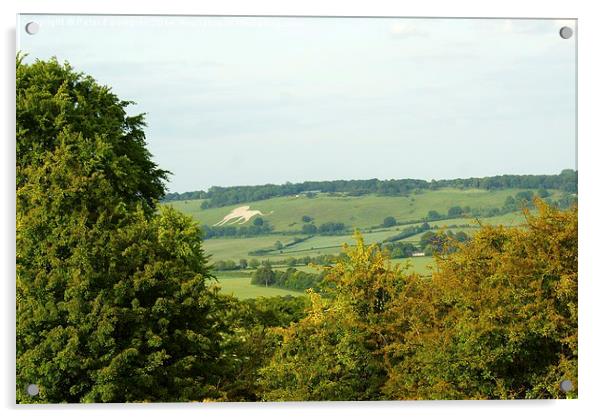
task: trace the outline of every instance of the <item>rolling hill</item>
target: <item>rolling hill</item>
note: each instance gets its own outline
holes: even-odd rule
[[[399,222],[418,221],[426,217],[429,211],[433,210],[446,215],[450,206],[468,206],[473,210],[479,210],[502,207],[507,197],[516,195],[521,189],[509,189],[489,191],[481,189],[462,190],[458,189],[444,189],[410,194],[406,196],[379,196],[372,194],[357,197],[343,196],[331,196],[320,192],[316,197],[310,198],[304,195],[280,197],[259,201],[201,210],[202,199],[177,201],[165,203],[192,217],[205,225],[213,225],[219,222],[231,211],[243,205],[249,205],[252,209],[271,214],[264,217],[274,228],[274,232],[299,231],[303,223],[301,219],[305,215],[313,218],[316,225],[331,222],[341,222],[352,228],[364,229],[380,225],[385,217],[392,216]],[[557,192],[552,196],[561,194]]]
[[[204,246],[213,263],[228,262],[237,264],[242,260],[270,261],[271,265],[284,267],[292,259],[336,255],[342,251],[343,244],[354,244],[354,230],[359,230],[367,243],[380,243],[409,227],[422,225],[432,211],[436,211],[443,219],[427,220],[431,228],[462,231],[471,236],[482,224],[519,225],[525,220],[521,211],[514,211],[491,217],[492,210],[503,208],[507,199],[527,189],[508,189],[496,190],[447,188],[436,190],[417,190],[406,195],[388,196],[369,194],[358,196],[328,193],[317,193],[311,197],[303,194],[273,198],[215,208],[201,209],[202,199],[172,201],[164,203],[194,218],[201,226],[210,227],[221,222],[224,227],[237,228],[251,226],[257,218],[261,218],[264,225],[269,225],[271,232],[253,236],[213,237],[205,240]],[[216,271],[222,290],[244,298],[282,294],[299,294],[292,291],[250,285],[251,267],[236,271]],[[306,224],[321,225],[328,223],[344,223],[344,230],[335,235],[313,234],[303,234],[302,227]],[[408,259],[395,259],[396,264],[409,262],[410,269],[420,274],[429,274],[432,257],[412,257]],[[246,222],[244,218],[223,221],[236,208],[236,213],[252,213]],[[448,216],[449,209],[456,206],[471,210],[455,217]],[[399,240],[418,245],[422,233],[418,233]],[[550,199],[559,199],[567,194],[558,190],[548,190]],[[385,217],[394,217],[398,224],[388,227],[383,227]]]

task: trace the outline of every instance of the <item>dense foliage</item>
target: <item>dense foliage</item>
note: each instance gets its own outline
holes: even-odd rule
[[[391,342],[385,350],[391,358],[390,376],[383,390],[387,397],[405,399],[502,398],[554,398],[567,396],[559,389],[559,382],[566,378],[577,383],[577,211],[575,207],[565,213],[538,203],[536,215],[528,215],[526,228],[484,227],[458,251],[439,259],[431,281],[413,280],[407,284],[402,300],[391,309],[398,330],[392,334]]]
[[[387,341],[381,331],[390,319],[387,314],[389,303],[399,297],[405,281],[400,269],[391,265],[384,254],[374,246],[365,246],[359,236],[357,246],[348,248],[348,260],[342,260],[328,270],[325,278],[326,286],[331,288],[330,297],[321,297],[315,293],[311,294],[312,303],[308,316],[292,326],[275,330],[282,342],[267,366],[261,370],[263,394],[265,400],[368,400],[381,398],[381,388],[387,380],[387,369],[382,350]]]
[[[221,383],[219,396],[209,399],[219,401],[260,401],[262,392],[259,386],[259,372],[268,362],[279,344],[277,336],[269,330],[274,327],[287,327],[303,318],[308,304],[308,299],[303,296],[299,297],[286,296],[278,297],[238,300],[233,298],[229,301],[225,319],[235,333],[228,335],[226,342],[222,346],[223,353],[228,359]]]
[[[371,193],[387,196],[395,196],[404,195],[416,190],[437,189],[448,187],[465,189],[472,188],[490,190],[510,188],[539,189],[556,189],[571,193],[577,193],[577,172],[568,168],[557,175],[504,175],[488,177],[446,180],[433,180],[429,181],[412,179],[390,180],[371,179],[367,180],[308,181],[301,183],[288,183],[280,185],[271,184],[254,186],[211,187],[206,191],[198,191],[181,193],[169,193],[165,195],[164,201],[199,199],[204,199],[203,208],[221,207],[246,202],[264,200],[281,196],[289,196],[319,192],[328,193],[344,193],[350,196],[358,196]]]
[[[158,168],[150,158],[150,154],[146,148],[144,129],[145,124],[143,115],[128,115],[125,108],[134,102],[120,100],[108,87],[97,84],[92,78],[73,71],[68,64],[60,65],[55,61],[34,63],[30,65],[23,64],[22,57],[18,57],[16,73],[16,178],[17,188],[23,187],[28,180],[24,171],[27,167],[41,165],[48,154],[55,152],[64,143],[59,139],[69,136],[80,136],[82,141],[89,145],[87,151],[91,152],[97,147],[116,158],[103,166],[103,174],[115,189],[115,193],[121,196],[127,203],[142,201],[153,208],[156,200],[164,195],[164,182],[167,172]],[[97,160],[108,157],[98,154]]]
[[[156,200],[163,194],[164,172],[156,168],[145,147],[142,116],[126,116],[127,102],[121,101],[106,88],[54,61],[26,64],[17,58],[17,159],[16,262],[17,266],[16,359],[17,401],[22,402],[95,402],[200,400],[220,395],[219,381],[229,369],[221,345],[229,331],[220,312],[224,303],[206,284],[211,277],[200,239],[200,232],[191,220],[168,208],[155,213]],[[24,392],[30,382],[38,385],[41,393],[33,399]]]
[[[559,383],[566,378],[577,383],[577,208],[563,212],[539,202],[536,214],[527,214],[525,228],[484,227],[465,243],[456,243],[458,250],[439,256],[431,280],[408,274],[391,264],[376,245],[365,246],[360,237],[357,246],[348,249],[348,256],[329,269],[324,281],[331,284],[330,298],[312,294],[312,305],[307,317],[292,326],[274,330],[281,342],[269,364],[261,370],[263,394],[265,400],[459,399],[499,399],[576,397],[576,390],[567,394],[560,391]]]

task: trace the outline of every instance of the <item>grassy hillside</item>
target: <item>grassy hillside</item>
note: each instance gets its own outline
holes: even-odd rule
[[[270,247],[278,240],[285,244],[292,240],[291,236],[276,234],[245,238],[215,238],[206,240],[204,246],[212,261],[250,259],[255,257],[259,260],[266,259],[276,263],[280,262],[289,257],[299,257],[308,256],[313,257],[326,254],[337,254],[341,252],[343,243],[352,244],[355,239],[352,234],[333,236],[325,236],[315,235],[307,240],[280,250],[274,250],[262,256],[253,256],[249,254],[250,251]],[[474,219],[459,218],[449,220],[432,222],[431,225],[437,225],[442,228],[451,225],[470,225],[469,227],[453,228],[446,228],[456,232],[463,229],[470,235],[479,227]],[[389,228],[381,228],[372,232],[364,231],[363,236],[367,243],[381,242],[385,239],[399,232],[404,226]],[[482,222],[486,224],[513,225],[519,225],[523,220],[522,213],[516,212],[497,217],[483,218]],[[405,238],[404,241],[415,242],[419,241],[420,235]]]
[[[252,210],[259,210],[264,213],[274,212],[264,217],[278,231],[291,231],[300,230],[303,224],[301,218],[305,215],[312,217],[316,225],[328,222],[341,222],[350,227],[363,229],[380,225],[385,217],[392,216],[400,222],[423,219],[431,209],[446,215],[451,206],[469,206],[473,209],[485,209],[502,207],[507,197],[515,195],[521,189],[510,189],[490,191],[478,189],[463,190],[457,189],[444,189],[403,196],[384,196],[368,195],[356,197],[333,197],[326,194],[319,194],[312,199],[303,195],[299,196],[281,197],[255,202],[248,203]],[[200,210],[201,200],[185,200],[166,203],[198,220],[201,224],[214,225],[232,210],[245,204]]]
[[[340,254],[343,244],[352,244],[355,240],[352,230],[359,229],[367,243],[377,243],[397,234],[414,223],[419,226],[430,210],[435,210],[446,217],[449,207],[458,206],[484,211],[502,207],[507,197],[516,195],[521,189],[510,189],[491,191],[479,189],[462,190],[458,189],[428,190],[404,196],[387,196],[367,195],[356,197],[333,196],[321,193],[312,199],[303,195],[298,197],[279,197],[251,203],[201,210],[201,200],[176,201],[165,203],[194,218],[202,225],[213,225],[218,222],[233,209],[247,205],[266,214],[263,218],[273,226],[273,233],[251,237],[213,238],[205,240],[204,246],[213,263],[228,260],[237,262],[242,259],[259,261],[268,260],[275,266],[285,266],[286,259]],[[291,294],[296,292],[279,289],[250,285],[251,270],[217,272],[222,290],[242,298]],[[315,226],[330,222],[343,222],[347,228],[347,234],[333,236],[317,235],[309,236],[301,234],[302,216],[310,216]],[[471,235],[479,228],[479,224],[474,217],[468,217],[430,221],[431,227],[445,228],[457,232],[461,230]],[[480,222],[484,224],[519,225],[524,222],[523,214],[519,211],[498,216],[480,218]],[[430,271],[427,267],[433,263],[432,257],[414,257],[393,261],[397,263],[410,263],[410,270],[427,275]],[[401,225],[385,228],[380,226],[386,216],[393,216]],[[421,234],[402,239],[417,246]],[[551,191],[551,198],[560,198],[561,192]],[[294,237],[308,238],[292,245]],[[258,250],[266,250],[259,256],[249,254]],[[280,249],[275,248],[276,240],[285,245]],[[242,225],[250,225],[257,216]],[[311,269],[306,266],[295,266],[300,269]]]

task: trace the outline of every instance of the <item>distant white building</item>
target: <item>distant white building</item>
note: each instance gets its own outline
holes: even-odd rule
[[[414,252],[413,254],[412,252],[412,257],[421,257],[425,256],[425,253],[423,252]]]

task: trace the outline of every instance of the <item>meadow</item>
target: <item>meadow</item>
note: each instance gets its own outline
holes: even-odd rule
[[[250,275],[252,271],[237,271],[235,272],[220,272],[217,276],[217,282],[213,285],[219,286],[222,293],[235,296],[240,299],[246,299],[262,297],[284,296],[289,295],[298,296],[304,294],[301,292],[297,292],[293,290],[253,285],[250,283],[251,279]]]
[[[385,217],[394,216],[398,222],[404,222],[424,219],[432,209],[446,215],[449,208],[456,205],[467,206],[479,210],[503,206],[507,196],[514,196],[520,189],[487,190],[479,189],[464,189],[446,189],[421,191],[417,193],[411,193],[406,196],[380,196],[373,194],[354,197],[346,196],[332,196],[325,193],[318,193],[316,197],[310,198],[304,195],[280,197],[264,200],[201,210],[202,199],[176,201],[167,203],[182,212],[191,216],[202,224],[213,225],[221,221],[224,216],[234,209],[243,205],[250,205],[252,209],[271,214],[265,216],[276,232],[300,230],[303,224],[301,217],[308,216],[314,219],[316,224],[331,222],[340,222],[355,228],[364,229],[380,225]]]
[[[201,225],[212,226],[220,221],[234,209],[244,206],[261,211],[263,220],[272,227],[272,233],[247,237],[222,237],[205,239],[204,247],[212,263],[229,260],[237,263],[241,260],[269,261],[276,268],[284,268],[291,257],[298,258],[340,254],[345,244],[352,245],[355,241],[354,230],[360,231],[366,243],[381,243],[408,227],[421,225],[428,216],[429,211],[436,211],[443,216],[447,215],[449,208],[455,206],[470,207],[473,212],[483,212],[495,208],[501,208],[508,197],[525,189],[507,189],[490,191],[479,189],[451,189],[425,190],[403,196],[380,196],[372,194],[355,197],[319,193],[311,198],[305,195],[281,197],[209,209],[201,209],[202,199],[176,201],[165,203],[190,216]],[[292,294],[300,294],[294,291],[250,284],[251,268],[232,271],[216,271],[222,291],[243,298]],[[519,211],[496,216],[478,218],[469,214],[461,217],[428,221],[431,228],[455,232],[464,231],[470,236],[483,224],[514,226],[524,223],[524,215]],[[304,223],[302,217],[311,217],[311,223],[317,226],[329,222],[343,222],[347,231],[339,235],[302,234],[301,229]],[[433,258],[420,256],[393,260],[394,263],[409,264],[408,270],[429,276]],[[398,223],[394,227],[382,227],[383,219],[392,215]],[[418,245],[421,234],[415,234],[399,241]],[[246,222],[237,224],[230,222],[226,225],[245,226],[252,224],[257,215]],[[299,270],[312,271],[312,267],[296,265]],[[560,197],[560,192],[551,190],[551,198]],[[256,250],[264,250],[260,255],[252,255]],[[276,242],[282,243],[282,248],[277,248]],[[300,238],[304,239],[298,243],[293,240]]]
[[[222,293],[234,296],[240,299],[246,299],[262,297],[284,296],[288,295],[295,296],[299,296],[305,293],[287,289],[255,285],[251,284],[251,275],[254,270],[249,269],[240,271],[224,271],[216,272],[217,282],[212,284],[219,287]],[[392,260],[394,264],[400,264],[407,267],[408,271],[412,271],[425,276],[430,275],[433,262],[433,257],[412,257],[412,258]],[[295,266],[297,270],[314,273],[319,272],[320,267],[304,266]],[[280,266],[275,269],[283,269],[286,267]]]

